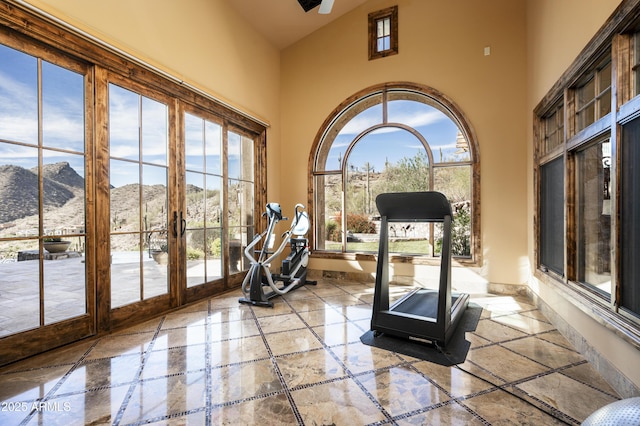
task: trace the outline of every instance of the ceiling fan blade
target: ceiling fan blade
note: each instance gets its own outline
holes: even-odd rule
[[[322,0],[318,13],[321,14],[329,14],[331,11],[333,6],[334,0]]]

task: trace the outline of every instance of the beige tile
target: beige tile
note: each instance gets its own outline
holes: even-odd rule
[[[64,426],[71,425],[104,425],[113,424],[123,401],[128,390],[129,386],[121,386],[94,390],[82,393],[70,394],[46,400],[39,408],[29,424],[58,425]],[[19,423],[4,422],[0,414],[0,423],[6,425]]]
[[[498,323],[489,319],[481,319],[478,323],[476,329],[473,333],[492,342],[497,343],[517,338],[526,336],[526,333]]]
[[[166,315],[161,328],[164,330],[174,328],[184,327],[189,326],[195,326],[199,325],[202,326],[206,325],[206,320],[208,315],[207,311],[200,311],[188,312],[178,311]]]
[[[483,314],[493,317],[535,309],[535,306],[529,301],[520,297],[495,295],[489,295],[482,297],[474,297],[472,302],[484,308]]]
[[[465,426],[478,426],[486,424],[482,420],[457,403],[453,402],[444,406],[432,409],[428,411],[395,421],[400,426],[448,425]]]
[[[346,317],[350,320],[354,321],[366,319],[371,320],[372,314],[372,306],[368,305],[359,304],[355,306],[351,305],[335,308],[338,310]]]
[[[354,284],[338,285],[339,288],[351,294],[358,295],[356,296],[362,295],[366,295],[368,294],[373,295],[375,286],[374,283],[352,283]]]
[[[615,390],[608,384],[590,364],[585,363],[583,364],[562,370],[562,374],[600,390],[611,395],[619,396]]]
[[[330,297],[331,296],[335,296],[348,295],[348,293],[342,289],[336,286],[328,284],[319,284],[315,287],[308,289],[316,295],[322,298]]]
[[[359,342],[346,345],[336,346],[329,348],[353,374],[356,374],[377,369],[398,365],[405,361],[394,353],[390,351],[385,350],[365,345]]]
[[[253,397],[282,391],[282,385],[276,373],[273,363],[269,359],[265,360],[240,364],[235,364],[218,368],[211,369],[211,384],[212,388],[211,397],[211,403],[216,405],[236,401]]]
[[[148,419],[167,416],[176,413],[180,413],[205,406],[206,400],[205,371],[194,372],[150,380],[146,380],[137,384],[128,403],[121,420],[122,425]]]
[[[164,329],[159,332],[153,344],[153,350],[167,349],[167,348],[180,346],[204,344],[206,341],[206,326],[198,324],[191,326],[179,328]]]
[[[310,298],[314,299],[318,297],[309,289],[314,288],[311,284],[306,286],[300,287],[294,290],[287,293],[282,297],[291,303],[292,301]]]
[[[321,348],[322,344],[311,331],[310,332],[307,328],[298,330],[276,333],[267,334],[265,337],[272,353],[275,356],[298,352],[307,351]]]
[[[574,349],[573,345],[564,337],[562,335],[559,331],[555,330],[549,332],[540,334],[536,337],[556,344],[571,350],[575,350]]]
[[[149,353],[143,368],[141,378],[144,379],[150,379],[190,371],[197,371],[205,368],[205,362],[206,358],[205,354],[206,348],[205,344],[184,346],[155,351]]]
[[[73,366],[67,365],[48,367],[38,369],[13,372],[0,375],[0,401],[7,402],[33,401],[33,400],[44,397],[65,375]]]
[[[567,414],[580,422],[584,421],[591,413],[601,407],[617,400],[612,397],[590,387],[582,384],[568,377],[558,373],[554,373],[519,384],[517,388],[522,390],[527,394],[552,406]]]
[[[323,342],[328,346],[332,346],[342,344],[346,344],[359,341],[363,333],[363,331],[353,323],[347,322],[345,323],[340,323],[321,326],[313,327],[314,332],[319,335]]]
[[[501,345],[511,350],[536,361],[551,368],[557,368],[583,361],[584,359],[581,355],[576,352],[535,337],[526,337],[526,338],[504,343]]]
[[[325,384],[308,387],[291,392],[292,396],[305,424],[332,425],[359,425],[377,422],[386,419],[383,415],[357,384],[350,379],[344,379]]]
[[[336,295],[331,295],[323,297],[323,300],[327,303],[333,306],[340,306],[340,307],[356,305],[362,305],[365,303],[356,297],[346,293],[342,294]]]
[[[328,304],[313,294],[313,298],[298,299],[289,301],[290,306],[296,311],[300,313],[302,312],[320,310],[324,310]]]
[[[88,354],[86,359],[94,359],[111,357],[134,354],[139,354],[145,352],[149,346],[155,333],[148,332],[129,335],[111,335],[101,338]]]
[[[224,294],[220,296],[210,299],[210,308],[213,310],[228,308],[235,309],[239,308],[239,298],[244,296],[240,290],[238,290],[233,292]]]
[[[450,398],[421,375],[406,367],[399,366],[364,375],[357,378],[369,392],[390,415],[395,416],[450,400]]]
[[[214,323],[209,326],[211,340],[216,341],[239,338],[252,336],[256,336],[260,334],[258,327],[254,319],[246,319],[248,320],[233,321]]]
[[[234,339],[226,341],[216,342],[210,344],[212,366],[224,365],[255,360],[263,358],[268,358],[269,354],[261,336],[252,336],[239,339]]]
[[[289,314],[293,312],[293,309],[285,302],[280,298],[275,298],[270,301],[275,305],[272,307],[266,307],[245,305],[241,305],[241,309],[247,310],[252,310],[255,316],[259,318],[275,316],[285,314]]]
[[[345,322],[346,318],[340,313],[335,309],[328,306],[321,310],[310,311],[306,311],[298,312],[303,321],[312,327],[319,325],[325,325]]]
[[[298,423],[296,419],[290,404],[285,394],[278,394],[273,396],[245,401],[240,403],[230,405],[214,406],[211,411],[211,424],[216,425],[250,425],[273,426],[292,425]]]
[[[466,362],[471,361],[481,367],[491,372],[495,375],[509,382],[536,375],[549,370],[549,369],[526,358],[497,345],[477,349],[469,352]]]
[[[137,374],[143,359],[140,354],[110,358],[106,358],[88,361],[80,365],[76,368],[67,376],[62,384],[56,391],[56,395],[78,392],[82,392],[86,389],[93,389],[102,387],[115,386],[134,382],[138,379]]]
[[[207,311],[209,310],[209,306],[210,300],[209,299],[205,300],[204,300],[193,303],[180,309],[180,311],[185,313],[188,312]]]
[[[265,334],[301,329],[306,327],[297,314],[292,313],[290,314],[278,315],[260,318],[258,319],[260,327]]]
[[[297,386],[312,384],[328,380],[344,377],[346,373],[342,367],[333,357],[329,352],[323,349],[304,352],[282,356],[276,359],[277,364],[281,372],[284,377],[288,387],[293,388]]]
[[[425,361],[421,361],[413,364],[412,366],[452,395],[457,398],[469,395],[492,388],[494,386],[458,368],[445,367],[437,364]]]
[[[505,425],[538,426],[543,425],[547,426],[560,425],[566,424],[524,401],[501,390],[497,390],[489,393],[474,397],[463,401],[462,404],[468,407],[475,412],[490,424],[498,426]]]
[[[206,425],[206,410],[203,409],[183,416],[178,416],[167,419],[163,419],[157,422],[147,423],[152,425],[173,426],[198,425]]]
[[[208,318],[208,323],[213,324],[231,321],[249,320],[253,320],[254,317],[251,309],[243,305],[238,304],[238,306],[227,308],[215,308],[210,311]]]
[[[533,334],[553,330],[555,327],[548,322],[539,320],[523,314],[517,313],[518,314],[505,315],[494,318],[492,320],[500,324],[502,324],[529,334]]]
[[[540,321],[545,322],[551,324],[551,323],[548,319],[540,310],[536,309],[532,310],[526,311],[521,312],[521,315],[536,319]]]

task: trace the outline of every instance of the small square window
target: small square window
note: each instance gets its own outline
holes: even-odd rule
[[[398,53],[398,7],[395,6],[368,14],[369,48],[369,60],[388,56],[393,55]]]

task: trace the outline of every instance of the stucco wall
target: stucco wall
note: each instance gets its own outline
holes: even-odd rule
[[[526,157],[526,109],[525,2],[505,0],[476,1],[472,0],[445,1],[433,0],[372,0],[342,17],[282,52],[281,95],[283,158],[282,181],[288,183],[282,193],[283,203],[287,206],[306,199],[308,164],[311,146],[321,125],[333,109],[349,96],[371,85],[391,81],[409,81],[433,87],[452,99],[469,119],[479,141],[481,165],[481,201],[483,265],[477,272],[484,279],[499,284],[523,284],[528,280],[526,206]],[[367,14],[388,7],[398,4],[399,36],[399,55],[368,61],[367,42]],[[312,259],[312,268],[351,271],[373,271],[376,265],[339,261]],[[491,56],[484,56],[485,46],[491,46]]]

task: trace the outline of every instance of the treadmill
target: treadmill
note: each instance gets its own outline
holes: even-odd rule
[[[450,203],[442,193],[433,191],[425,192],[389,193],[380,194],[375,200],[381,217],[381,225],[371,329],[375,338],[382,333],[407,339],[432,342],[442,346],[446,346],[469,303],[469,294],[451,292],[451,233],[452,213]],[[389,295],[389,240],[388,229],[391,222],[436,222],[443,223],[443,237],[441,254],[439,283],[438,290],[422,288],[415,289],[390,306]]]

